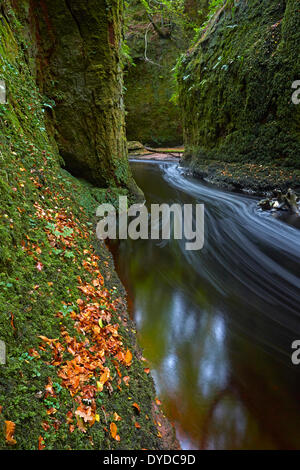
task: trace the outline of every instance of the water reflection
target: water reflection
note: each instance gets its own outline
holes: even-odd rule
[[[183,448],[231,449],[300,448],[300,436],[298,425],[300,416],[299,383],[299,369],[290,363],[291,342],[300,336],[299,307],[299,271],[300,251],[299,230],[256,212],[256,202],[253,198],[221,192],[184,177],[174,164],[161,164],[139,163],[132,164],[136,180],[146,194],[147,203],[176,202],[184,203],[205,202],[206,237],[204,249],[198,253],[184,250],[184,241],[172,241],[162,244],[156,241],[124,241],[120,244],[116,258],[119,273],[133,301],[133,311],[145,357],[149,359],[159,394],[164,403],[165,411],[176,424],[178,436]]]

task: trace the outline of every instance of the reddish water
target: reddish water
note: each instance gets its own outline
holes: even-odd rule
[[[151,365],[158,392],[168,417],[175,422],[178,436],[183,449],[277,449],[300,448],[300,395],[300,366],[294,366],[291,361],[291,342],[300,338],[299,301],[300,243],[298,230],[267,215],[258,213],[254,198],[226,193],[203,185],[197,181],[183,177],[174,164],[132,163],[136,180],[145,193],[148,204],[166,202],[203,202],[205,206],[206,237],[204,249],[198,252],[186,252],[182,241],[159,242],[151,241],[121,241],[115,257],[118,271],[132,299],[131,309],[138,328],[140,342]]]

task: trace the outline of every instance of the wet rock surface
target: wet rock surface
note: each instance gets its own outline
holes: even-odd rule
[[[57,147],[65,163],[66,169],[76,176],[82,177],[94,184],[102,187],[119,186],[125,187],[134,193],[140,193],[132,178],[128,165],[125,132],[125,113],[123,101],[123,77],[121,57],[121,49],[123,2],[119,0],[113,0],[108,3],[104,0],[94,0],[90,1],[78,0],[62,2],[57,0],[34,0],[23,2],[18,7],[18,14],[25,28],[30,44],[28,55],[40,89],[44,97],[48,131]]]
[[[299,155],[300,151],[299,128],[300,107],[292,102],[292,83],[299,78],[299,55],[297,51],[300,35],[300,13],[298,1],[292,0],[277,2],[271,0],[249,2],[242,0],[235,3],[235,9],[231,8],[232,1],[227,3],[210,22],[197,41],[182,59],[179,77],[180,96],[179,100],[183,110],[184,139],[186,150],[185,157],[188,163],[202,164],[203,160],[217,160],[227,162],[275,164],[283,169],[299,169]]]
[[[299,198],[293,190],[289,189],[286,194],[282,194],[281,190],[275,190],[272,197],[263,199],[257,205],[264,211],[286,211],[290,214],[300,215],[299,212],[300,205],[299,202],[300,202]]]

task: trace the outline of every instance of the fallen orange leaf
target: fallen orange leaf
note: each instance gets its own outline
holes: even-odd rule
[[[10,314],[11,318],[11,321],[10,322],[12,327],[15,332],[16,328],[14,324],[14,314],[12,313]]]
[[[132,406],[136,408],[139,413],[141,412],[140,406],[136,403],[132,403],[134,404]]]
[[[110,425],[110,429],[111,435],[113,438],[114,439],[116,440],[117,434],[117,428],[116,424],[112,422]]]
[[[132,354],[128,349],[125,356],[125,361],[127,365],[131,365],[130,364],[132,360]]]
[[[97,388],[99,392],[102,392],[103,388],[103,384],[99,381],[97,381],[96,384],[97,384]]]
[[[113,417],[114,421],[120,421],[123,419],[115,412]]]
[[[104,385],[106,383],[110,376],[110,372],[108,368],[101,376],[100,379],[100,383]]]
[[[43,264],[40,262],[38,262],[36,266],[36,267],[38,271],[42,271],[43,267]]]
[[[39,436],[38,443],[38,450],[43,450],[45,448],[45,444],[44,440],[42,436]]]
[[[128,386],[129,386],[130,377],[129,376],[125,376],[124,378],[123,376],[123,380],[127,387]]]
[[[47,422],[43,421],[42,424],[43,429],[46,431],[48,431],[50,428],[50,426]]]
[[[14,438],[15,427],[15,423],[10,421],[5,421],[6,428],[5,433],[6,443],[9,445],[14,445],[17,443],[15,439]]]
[[[29,354],[31,357],[35,357],[40,358],[40,356],[38,352],[34,349],[29,349]]]

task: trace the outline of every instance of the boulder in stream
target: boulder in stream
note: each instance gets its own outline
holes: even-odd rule
[[[296,194],[292,189],[288,189],[287,194],[282,194],[281,190],[275,190],[272,197],[263,199],[259,201],[258,206],[264,211],[268,210],[273,211],[288,211],[292,214],[299,215],[299,198]]]

